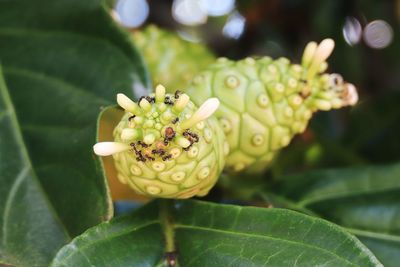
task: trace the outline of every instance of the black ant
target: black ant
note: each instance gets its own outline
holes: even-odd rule
[[[164,149],[153,149],[152,152],[152,154],[157,154],[161,156],[164,156],[166,152],[165,151]]]
[[[136,143],[144,148],[148,148],[146,147],[150,146],[145,143],[141,141],[139,141]]]
[[[305,79],[300,79],[300,81],[299,79],[300,83],[305,84],[307,84],[307,80]]]
[[[183,133],[183,136],[187,137],[190,142],[191,140],[191,143],[195,143],[199,142],[199,136],[195,133],[194,133],[189,130],[185,130]]]
[[[185,130],[183,133],[183,136],[187,138],[189,140],[190,144],[188,147],[184,148],[185,151],[187,151],[191,148],[193,144],[199,142],[199,138],[197,134],[194,133],[189,130]]]
[[[171,121],[173,123],[171,124],[176,124],[179,120],[179,118],[177,117]]]
[[[144,158],[141,151],[137,149],[136,145],[133,143],[130,144],[130,145],[133,149],[133,150],[137,156],[136,159],[138,161],[145,162],[146,160],[145,156]]]
[[[169,141],[173,140],[174,136],[175,138],[176,133],[173,129],[172,127],[168,127],[165,129],[165,133],[164,144],[166,147],[169,143]]]
[[[150,161],[154,161],[155,159],[155,158],[148,155],[145,155],[145,158],[149,159]]]
[[[146,96],[145,99],[150,103],[155,103],[155,98],[154,97]]]
[[[130,145],[135,153],[139,152],[138,151],[135,144],[134,143],[130,143]]]
[[[174,103],[170,98],[169,96],[166,96],[164,102],[165,104],[170,105],[174,105]]]
[[[170,154],[163,156],[162,159],[164,161],[166,161],[172,158],[172,155]]]
[[[179,90],[177,90],[174,95],[175,99],[179,99],[179,97],[181,93],[181,91]]]
[[[130,121],[136,117],[136,115],[132,115],[134,116],[130,116],[128,119],[128,121]]]
[[[140,154],[137,158],[136,156],[136,159],[137,161],[146,162],[146,158],[144,157],[142,157],[144,156]]]
[[[163,143],[166,147],[169,143],[168,139],[166,138],[164,138]]]

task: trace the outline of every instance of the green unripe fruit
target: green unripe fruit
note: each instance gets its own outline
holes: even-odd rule
[[[156,93],[142,98],[136,103],[120,93],[117,97],[117,103],[127,111],[114,130],[114,142],[107,142],[99,143],[94,146],[95,153],[102,156],[113,155],[119,179],[122,183],[127,184],[137,192],[146,196],[165,198],[188,198],[194,196],[204,196],[215,184],[224,166],[225,158],[229,148],[226,143],[224,134],[215,117],[211,116],[219,106],[219,100],[213,97],[204,102],[199,109],[192,103],[187,95],[178,93],[173,94],[165,94],[165,88],[160,85],[156,88]]]
[[[176,34],[159,28],[153,25],[149,25],[144,30],[133,33],[133,40],[137,47],[142,53],[143,57],[152,77],[153,84],[163,84],[167,89],[169,93],[174,93],[177,89],[182,90],[186,89],[194,76],[200,71],[213,62],[215,58],[207,48],[199,44],[189,42],[182,39]]]
[[[326,39],[318,46],[313,42],[306,47],[301,65],[292,64],[285,58],[274,60],[268,57],[258,58],[248,58],[235,62],[222,57],[194,78],[187,92],[195,103],[200,103],[210,97],[216,97],[221,101],[221,105],[216,114],[227,138],[230,148],[230,152],[226,160],[226,170],[233,172],[239,172],[243,171],[256,173],[264,170],[272,160],[278,151],[289,144],[295,134],[303,132],[312,116],[317,110],[327,110],[355,104],[357,100],[357,94],[354,86],[344,82],[339,74],[321,74],[328,67],[325,61],[332,51],[334,44],[332,40]]]

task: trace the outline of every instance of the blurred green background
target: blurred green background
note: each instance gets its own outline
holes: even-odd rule
[[[219,1],[205,0],[176,0],[172,1],[158,0],[118,0],[110,3],[114,8],[116,17],[123,26],[133,30],[138,30],[148,24],[154,24],[177,32],[182,38],[192,42],[205,43],[216,55],[237,59],[252,55],[266,55],[276,58],[284,56],[298,63],[306,43],[313,40],[318,41],[328,37],[333,38],[337,44],[335,50],[329,61],[329,72],[339,73],[348,81],[353,83],[357,86],[360,96],[359,104],[351,108],[319,113],[315,115],[308,130],[302,135],[297,137],[279,156],[270,171],[274,178],[301,171],[318,168],[337,167],[398,162],[400,158],[400,45],[399,37],[400,1],[351,1],[345,0],[335,1],[273,0],[268,1],[254,0],[223,0]]]

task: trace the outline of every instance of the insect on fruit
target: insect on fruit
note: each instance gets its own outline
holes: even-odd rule
[[[126,112],[114,131],[114,142],[107,142],[97,143],[94,147],[94,151],[97,155],[104,156],[113,155],[116,168],[118,172],[118,177],[121,182],[127,184],[139,193],[153,197],[170,198],[188,198],[194,196],[205,196],[216,182],[224,166],[227,146],[224,134],[216,118],[212,116],[219,105],[219,100],[215,98],[208,99],[198,108],[191,102],[187,94],[178,94],[179,98],[165,93],[165,88],[160,85],[156,87],[155,93],[147,97],[142,97],[137,104],[121,93],[117,95],[117,102]]]

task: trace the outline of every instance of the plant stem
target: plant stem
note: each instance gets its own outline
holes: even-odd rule
[[[170,208],[173,203],[173,200],[166,199],[164,200],[160,200],[160,218],[164,233],[166,245],[165,253],[170,253],[175,252],[174,231],[172,222],[170,214]]]

